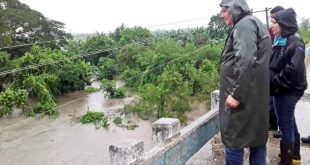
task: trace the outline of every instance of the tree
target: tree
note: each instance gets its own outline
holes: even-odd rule
[[[208,25],[209,35],[210,38],[215,39],[226,39],[224,38],[228,35],[228,31],[230,30],[230,27],[226,25],[224,21],[221,17],[221,14],[219,13],[216,15],[212,16]]]
[[[153,35],[152,34],[148,29],[140,27],[134,27],[132,28],[126,28],[122,30],[121,29],[120,36],[120,42],[119,40],[120,45],[125,45],[130,44],[134,42],[141,42],[146,43],[147,38],[148,40],[152,39]]]
[[[188,44],[191,43],[192,43],[197,46],[201,46],[207,44],[207,43],[209,39],[208,33],[208,29],[203,27],[196,27],[198,28],[189,29],[191,28],[185,29],[174,30],[168,31],[159,31],[155,32],[156,37],[159,38],[169,38],[174,39],[184,47]]]
[[[2,9],[3,11],[3,9],[0,8],[0,13],[1,15],[0,16],[0,47],[4,47],[11,44],[12,43],[12,39],[10,37],[9,32],[9,28],[3,20],[3,14],[1,14],[2,12],[3,13]]]
[[[100,87],[106,95],[112,98],[121,98],[125,97],[125,89],[123,87],[117,88],[115,84],[115,81],[113,80],[110,81],[105,79],[101,81],[101,85]]]
[[[105,34],[103,33],[97,33],[93,35],[93,36],[88,38],[84,41],[80,40],[76,41],[70,41],[67,46],[66,44],[66,49],[69,53],[73,55],[84,54],[91,54],[86,56],[85,55],[84,59],[94,65],[98,65],[99,58],[102,57],[110,57],[114,58],[115,51],[114,46],[116,45],[114,40]]]
[[[310,18],[305,19],[307,18],[302,18],[302,21],[300,25],[300,29],[303,30],[310,30]]]
[[[310,19],[308,18],[309,19],[302,18],[302,21],[300,25],[300,29],[299,30],[301,35],[304,40],[305,43],[309,43],[310,41]]]
[[[58,94],[76,90],[84,89],[86,85],[90,83],[90,65],[82,59],[70,60],[69,55],[59,50],[54,50],[47,48],[41,48],[37,46],[34,46],[31,51],[26,53],[21,57],[11,60],[9,58],[9,54],[0,51],[0,71],[3,71],[16,68],[21,68],[27,66],[32,66],[36,64],[46,64],[39,67],[39,69],[34,67],[19,71],[9,74],[0,76],[1,89],[0,94],[0,117],[3,115],[11,114],[14,107],[20,107],[24,108],[29,97],[36,98],[38,99],[38,103],[34,106],[29,106],[30,112],[43,113],[51,115],[54,115],[58,113],[54,96]],[[54,64],[49,64],[58,59],[62,59],[62,62]]]
[[[25,4],[22,3],[17,0],[0,0],[0,35],[2,43],[0,45],[4,46],[15,45],[37,42],[38,41],[62,40],[71,39],[71,34],[64,32],[64,24],[58,21],[52,20],[45,17],[39,12],[30,8]],[[18,47],[20,48],[4,49],[14,56],[23,54],[31,47]],[[52,42],[48,43],[50,47],[59,48],[60,43]]]
[[[86,51],[82,53],[87,53],[95,51],[102,50],[102,52],[98,53],[85,57],[87,61],[88,61],[95,65],[98,65],[98,62],[100,57],[113,56],[113,47],[115,46],[115,42],[108,36],[103,33],[97,33],[96,35],[92,37],[87,39],[84,45],[84,50]]]
[[[119,42],[121,37],[121,33],[125,28],[124,24],[122,24],[122,25],[116,28],[114,32],[109,35],[113,40]]]
[[[6,52],[1,52],[0,50],[0,72],[2,72],[13,68],[13,63],[10,59],[10,55]],[[0,78],[0,91],[1,93],[4,89],[4,85],[7,84],[10,79],[11,79],[13,78],[8,75],[1,75]]]
[[[99,59],[98,70],[98,71],[97,75],[100,80],[105,79],[111,80],[113,79],[113,75],[116,75],[117,71],[117,65],[115,60],[114,59],[102,57],[102,58]]]

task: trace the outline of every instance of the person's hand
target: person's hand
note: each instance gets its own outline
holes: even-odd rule
[[[241,103],[239,101],[235,99],[230,95],[229,95],[226,100],[226,105],[230,108],[235,108]]]

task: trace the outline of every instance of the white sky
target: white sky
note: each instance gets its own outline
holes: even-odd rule
[[[82,33],[105,32],[114,31],[116,27],[124,23],[126,27],[131,27],[135,25],[146,27],[151,30],[164,29],[175,29],[200,26],[207,26],[210,17],[218,13],[220,10],[219,4],[221,0],[20,0],[22,3],[26,3],[31,8],[41,12],[45,17],[66,23],[66,32],[77,33]],[[281,5],[286,8],[293,7],[297,14],[298,22],[300,22],[302,17],[306,18],[310,18],[310,11],[305,2],[308,0],[246,0],[253,11],[262,10],[266,7],[273,7],[277,5]],[[193,19],[197,19],[198,18],[204,18],[198,20],[170,25],[151,27],[150,26]],[[265,13],[263,12],[256,15],[265,23]]]

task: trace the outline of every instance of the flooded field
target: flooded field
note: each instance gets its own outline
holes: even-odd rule
[[[120,110],[124,105],[129,103],[134,100],[134,96],[121,99],[108,99],[100,92],[89,94],[83,91],[79,91],[56,97],[60,114],[59,118],[51,119],[45,116],[33,118],[28,118],[20,112],[16,111],[11,117],[5,117],[0,119],[0,139],[1,143],[0,148],[0,165],[7,165],[17,164],[26,165],[40,165],[45,164],[52,165],[69,164],[80,165],[89,164],[96,165],[109,164],[109,146],[123,139],[138,139],[144,142],[145,151],[152,149],[152,129],[151,125],[153,121],[149,120],[142,120],[133,115],[125,116],[126,119],[133,121],[140,126],[133,130],[128,130],[125,128],[117,127],[112,122],[108,128],[104,128],[96,129],[93,124],[89,124],[83,125],[79,123],[75,122],[75,118],[83,115],[88,111],[104,112],[106,116],[116,116],[120,115]],[[192,106],[194,110],[185,114],[189,117],[189,123],[199,117],[206,112],[206,106],[202,103],[192,100]]]
[[[133,121],[139,125],[135,130],[128,130],[125,128],[117,127],[112,122],[108,128],[104,128],[96,129],[93,124],[88,124],[84,125],[75,122],[75,118],[84,114],[88,111],[104,112],[106,116],[116,116],[120,114],[120,110],[126,104],[128,104],[136,98],[132,96],[121,99],[108,99],[100,92],[89,94],[82,91],[79,91],[56,97],[60,115],[57,119],[50,119],[45,116],[33,118],[28,118],[19,111],[15,111],[13,115],[0,118],[0,165],[57,165],[80,165],[89,164],[96,165],[109,164],[109,146],[123,139],[138,139],[144,142],[145,151],[152,149],[152,120],[142,120],[133,115],[125,116],[126,119]],[[188,164],[194,165],[197,164],[223,164],[223,147],[218,136],[205,145],[197,155]],[[310,88],[308,88],[304,96],[297,105],[296,110],[296,118],[301,136],[308,136],[310,133]],[[188,119],[188,124],[207,112],[209,108],[203,101],[195,98],[190,99],[192,111],[185,114]],[[275,164],[279,158],[277,156],[279,149],[279,140],[270,138],[268,144],[268,160],[269,164]],[[302,144],[301,152],[302,156],[302,164],[310,164],[310,146]],[[308,83],[310,79],[309,68],[308,68]],[[122,82],[117,82],[117,86],[122,86]],[[93,86],[99,87],[99,84],[93,84]],[[309,59],[306,64],[309,65]]]

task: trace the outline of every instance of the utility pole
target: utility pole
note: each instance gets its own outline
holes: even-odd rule
[[[272,9],[267,7],[263,10],[256,11],[252,11],[254,10],[252,8],[251,11],[253,13],[265,12],[266,14],[266,24],[268,29],[269,27],[269,10]]]
[[[266,23],[268,29],[269,27],[269,8],[266,7],[265,9],[266,15]]]

